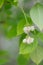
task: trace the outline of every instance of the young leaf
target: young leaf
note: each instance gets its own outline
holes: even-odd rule
[[[41,31],[43,30],[43,5],[42,5],[38,3],[34,6],[33,7],[30,11],[30,16],[32,20]]]
[[[39,64],[43,59],[43,47],[39,46],[34,50],[36,51],[32,52],[30,56],[31,56],[32,61],[33,61],[37,64]]]

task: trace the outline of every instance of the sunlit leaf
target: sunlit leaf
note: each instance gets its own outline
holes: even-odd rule
[[[34,6],[33,7],[30,11],[30,16],[32,20],[41,31],[43,30],[43,5],[42,5],[38,3]]]

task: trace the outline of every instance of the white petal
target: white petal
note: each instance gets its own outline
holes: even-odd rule
[[[30,25],[29,27],[28,25],[28,31],[32,30],[31,29]]]
[[[29,26],[25,27],[24,26],[23,31],[27,34],[31,31],[31,27]]]
[[[29,41],[29,39],[26,40],[27,44],[31,43]]]
[[[31,38],[30,44],[31,43],[33,43],[34,42],[34,38]]]
[[[24,27],[23,30],[27,35],[28,32],[28,27]]]
[[[35,38],[28,37],[26,41],[28,43],[26,44],[30,44],[33,43],[34,39]]]

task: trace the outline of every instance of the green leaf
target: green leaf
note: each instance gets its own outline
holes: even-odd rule
[[[3,6],[4,2],[4,0],[0,0],[0,8]]]
[[[36,63],[37,64],[38,64],[42,61],[43,57],[43,47],[39,46],[38,46],[34,52],[32,52],[30,56],[31,56],[32,61]]]
[[[30,16],[32,20],[41,31],[43,30],[43,5],[42,5],[38,3],[34,6],[33,7],[30,11]]]
[[[29,44],[23,43],[24,42],[21,43],[19,53],[21,54],[25,54],[32,53],[36,48],[38,44],[37,40],[35,39],[33,43]]]
[[[20,54],[18,57],[18,65],[26,65],[30,57],[29,58],[29,54],[25,54],[25,55]]]
[[[24,32],[23,29],[26,25],[26,23],[25,19],[23,19],[19,21],[17,25],[17,35],[19,35],[23,33]]]

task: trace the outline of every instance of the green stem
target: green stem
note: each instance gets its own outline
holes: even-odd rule
[[[27,26],[29,24],[27,18],[26,13],[24,11],[23,7],[21,7],[21,10],[24,15],[26,22]]]

